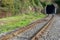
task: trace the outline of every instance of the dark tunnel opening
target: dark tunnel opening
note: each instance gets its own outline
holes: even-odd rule
[[[46,7],[46,13],[49,14],[55,14],[55,6],[52,4],[48,5]]]

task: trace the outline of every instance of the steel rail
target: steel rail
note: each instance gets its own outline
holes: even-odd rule
[[[32,40],[38,40],[44,33],[49,27],[52,22],[54,18],[54,15],[52,15],[52,17],[50,19],[39,31],[34,35],[33,36],[31,39]]]
[[[0,37],[0,40],[7,40],[12,38],[18,35],[19,34],[23,33],[24,31],[31,30],[33,28],[34,28],[35,25],[42,22],[47,21],[44,19],[48,17],[47,15],[45,18],[37,20],[26,26],[27,27],[20,28],[14,31],[7,33],[7,34]]]

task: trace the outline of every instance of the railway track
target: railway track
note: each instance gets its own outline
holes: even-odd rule
[[[23,33],[24,31],[31,30],[33,28],[34,28],[35,25],[42,22],[47,21],[45,20],[46,16],[45,18],[41,19],[38,20],[26,26],[27,27],[20,28],[14,31],[7,33],[6,34],[1,36],[0,39],[1,40],[7,40],[16,36],[19,34]]]
[[[52,15],[52,16],[48,22],[39,30],[36,34],[31,37],[31,40],[39,40],[39,39],[50,26],[52,22],[53,24],[54,15]]]

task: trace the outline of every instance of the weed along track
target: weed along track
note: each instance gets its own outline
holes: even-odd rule
[[[35,35],[33,35],[31,40],[39,40],[39,39],[44,33],[51,25],[53,21],[54,17],[54,15],[52,15],[52,16],[48,22],[38,31]]]
[[[8,40],[18,35],[19,34],[20,34],[28,30],[32,30],[30,29],[35,28],[33,27],[37,25],[36,24],[46,21],[45,19],[48,17],[45,17],[45,18],[37,20],[38,21],[33,22],[25,27],[21,28],[18,29],[8,33],[5,34],[7,35],[2,35],[0,38],[0,40]]]

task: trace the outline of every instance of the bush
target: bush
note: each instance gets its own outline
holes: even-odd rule
[[[46,2],[42,2],[39,0],[2,0],[1,3],[3,6],[3,7],[8,8],[8,12],[9,10],[12,14],[13,15],[18,15],[22,13],[26,13],[33,12],[31,11],[35,12],[39,12],[46,4]],[[30,11],[30,9],[31,9],[31,10]],[[33,10],[34,10],[35,11],[33,11]]]

